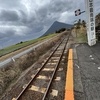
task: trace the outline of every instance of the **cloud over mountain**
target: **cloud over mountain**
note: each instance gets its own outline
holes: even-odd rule
[[[81,10],[85,10],[85,0],[49,0],[13,0],[0,0],[0,44],[2,44],[6,46],[12,44],[13,44],[20,41],[24,41],[29,39],[33,39],[37,37],[42,35],[52,24],[53,22],[58,21],[70,24],[73,24],[74,22],[74,20],[76,20],[80,18],[85,19],[85,13],[81,15],[76,17],[74,16],[74,12],[75,10],[80,8]],[[99,3],[100,5],[100,0],[96,0],[95,3],[95,14],[99,13],[100,9]],[[9,42],[7,44],[7,41],[11,41]]]

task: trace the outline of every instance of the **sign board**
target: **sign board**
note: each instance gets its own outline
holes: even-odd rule
[[[81,14],[81,13],[80,9],[79,9],[75,11],[75,16],[77,16]]]
[[[94,0],[85,0],[86,6],[87,20],[87,29],[88,43],[91,47],[92,46],[96,44],[96,40],[95,27],[95,23],[94,10]]]

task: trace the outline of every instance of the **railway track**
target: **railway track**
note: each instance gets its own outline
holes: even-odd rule
[[[12,99],[13,100],[32,100],[30,99],[26,99],[29,98],[29,95],[32,99],[33,100],[49,100],[47,99],[49,94],[50,94],[50,91],[54,91],[51,88],[53,82],[54,82],[56,75],[56,74],[59,69],[59,65],[62,59],[65,49],[69,39],[70,34],[69,34],[65,36],[61,41],[55,48],[53,52],[51,53],[49,57],[45,59],[40,68],[38,68],[36,74],[33,75],[31,80],[29,82],[19,94],[18,96]]]

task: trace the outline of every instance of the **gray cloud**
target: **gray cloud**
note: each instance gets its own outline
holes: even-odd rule
[[[2,9],[0,13],[0,21],[18,21],[19,19],[19,17],[16,11],[12,10],[6,10]]]
[[[28,22],[28,15],[22,10],[20,10],[18,11],[20,15],[18,16],[20,16],[20,20],[23,24],[27,24]]]
[[[0,43],[4,43],[4,44],[8,45],[5,41],[5,40],[7,41],[8,40],[9,45],[13,43],[30,39],[35,38],[42,35],[52,24],[54,21],[58,21],[66,23],[73,24],[74,21],[80,19],[86,19],[86,15],[85,13],[79,16],[75,17],[74,12],[75,10],[80,9],[83,11],[85,10],[85,0],[49,0],[41,0],[43,1],[37,0],[0,0]],[[100,0],[96,0],[95,3],[95,12],[96,14],[99,13],[100,9],[99,3],[100,5]]]
[[[11,9],[25,9],[24,5],[20,2],[23,0],[0,0],[0,8],[4,8],[9,10],[9,9],[13,10]]]
[[[50,10],[52,10],[50,11],[55,13],[56,12],[61,12],[59,13],[64,12],[70,10],[72,8],[71,3],[73,3],[73,1],[68,0],[64,1],[66,0],[55,0],[51,3],[50,7],[51,6]]]

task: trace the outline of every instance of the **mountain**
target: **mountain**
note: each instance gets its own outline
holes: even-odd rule
[[[43,36],[53,33],[57,30],[61,29],[62,28],[66,28],[67,29],[73,27],[73,25],[67,24],[61,22],[55,21],[51,26],[43,35]]]

